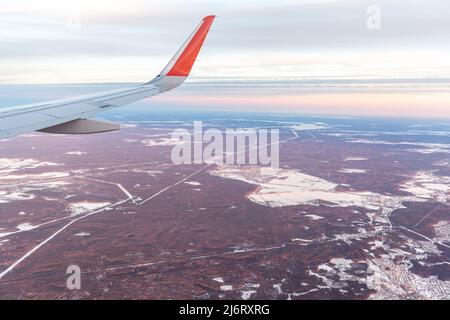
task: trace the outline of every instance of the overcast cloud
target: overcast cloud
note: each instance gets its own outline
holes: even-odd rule
[[[0,12],[0,83],[12,83],[143,81],[151,77],[160,70],[204,15],[215,14],[219,16],[193,74],[193,79],[206,78],[233,78],[264,77],[268,78],[353,77],[437,77],[450,75],[450,60],[448,53],[450,42],[450,2],[443,0],[380,0],[376,1],[356,0],[323,1],[317,0],[238,1],[234,0],[220,1],[193,0],[189,1],[131,0],[125,1],[3,0]],[[381,9],[381,30],[369,30],[366,26],[368,7],[374,3]]]

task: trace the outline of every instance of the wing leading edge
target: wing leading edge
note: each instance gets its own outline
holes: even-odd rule
[[[160,74],[149,82],[131,87],[68,99],[2,109],[0,109],[0,138],[6,138],[32,131],[39,131],[51,133],[83,134],[103,132],[117,130],[120,126],[113,124],[90,119],[98,113],[129,104],[170,90],[179,86],[187,79],[214,20],[216,16],[206,16]]]

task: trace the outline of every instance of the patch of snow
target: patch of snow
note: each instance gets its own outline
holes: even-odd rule
[[[214,281],[220,283],[224,283],[224,281],[222,277],[216,277],[211,279]]]
[[[82,232],[75,234],[75,236],[82,237],[86,237],[91,235],[90,233]]]
[[[312,220],[318,220],[325,219],[321,216],[312,214],[309,214],[304,216],[307,217],[311,219]]]
[[[283,285],[280,283],[276,284],[273,284],[273,288],[276,289],[276,290],[279,295],[284,293],[283,292],[283,291],[281,287]]]
[[[393,142],[380,140],[358,139],[351,139],[346,141],[350,143],[371,144],[389,145],[398,146],[414,146],[417,148],[411,148],[406,151],[426,154],[439,153],[450,153],[450,144],[433,143],[411,142]]]
[[[450,242],[450,221],[441,221],[434,225],[434,230],[436,235],[435,239],[442,242]]]
[[[147,139],[142,141],[143,144],[148,147],[157,146],[171,146],[180,145],[184,143],[182,140],[174,138],[168,137],[170,138],[151,139]]]
[[[0,191],[0,203],[7,203],[15,201],[19,201],[30,200],[34,199],[36,197],[34,195],[21,192],[11,192],[9,193],[5,191]]]
[[[346,168],[338,170],[338,172],[343,173],[365,173],[368,171],[365,169],[355,169]]]
[[[103,202],[99,203],[89,202],[79,202],[81,203],[76,203],[70,204],[67,210],[70,214],[71,216],[75,216],[78,215],[92,212],[98,209],[106,207],[112,203],[108,202]]]
[[[233,290],[233,286],[231,285],[222,285],[221,287],[220,285],[220,290],[223,291],[231,291]]]
[[[449,199],[450,187],[450,177],[443,177],[434,175],[433,172],[427,171],[418,172],[410,181],[408,181],[399,187],[402,190],[408,192],[414,195],[415,197],[423,199],[435,199],[439,202],[445,202]]]
[[[360,157],[348,157],[343,160],[345,161],[364,161],[368,160],[368,158]]]
[[[74,155],[79,156],[87,154],[86,152],[78,151],[70,151],[72,152],[67,152],[64,154],[69,155]]]
[[[249,300],[252,295],[257,293],[256,290],[245,290],[241,291],[241,298],[244,300]]]
[[[5,180],[23,180],[27,179],[28,181],[31,180],[55,179],[68,177],[70,174],[66,172],[45,172],[47,173],[33,174],[12,175],[11,174],[3,176],[0,176],[0,179]]]
[[[291,239],[292,242],[296,242],[309,243],[313,242],[313,240],[304,239],[300,238],[295,238]]]
[[[15,228],[19,229],[19,231],[27,231],[32,230],[36,228],[36,226],[34,226],[29,223],[24,223],[19,225]]]
[[[43,162],[33,159],[8,158],[0,158],[0,174],[9,174],[21,170],[29,169],[33,169],[41,167],[56,166],[61,166],[62,164],[51,162]]]
[[[216,169],[209,171],[210,174],[224,178],[245,182],[257,186],[254,192],[247,194],[247,198],[258,204],[271,207],[279,207],[305,204],[310,205],[319,205],[320,201],[326,202],[328,206],[348,207],[353,206],[365,208],[372,211],[382,210],[378,216],[382,218],[388,215],[393,211],[404,207],[402,203],[408,201],[423,202],[431,200],[436,200],[440,202],[447,202],[449,195],[450,177],[436,176],[431,173],[418,173],[403,185],[401,189],[412,193],[412,196],[398,196],[386,195],[368,191],[336,191],[338,184],[294,170],[287,169],[262,168],[255,166],[245,166],[220,165]]]
[[[306,123],[301,123],[288,127],[296,131],[303,131],[316,130],[327,129],[328,127],[324,124]]]
[[[368,244],[371,244],[370,250],[374,251],[375,250],[379,248],[385,249],[384,242],[379,240],[375,240],[371,242],[368,242]]]
[[[137,173],[144,173],[152,177],[156,177],[158,175],[162,174],[163,172],[159,170],[152,170],[140,169],[136,168],[132,170],[132,172]]]
[[[368,261],[369,265],[369,274],[366,281],[368,288],[377,291],[368,298],[378,300],[402,299],[410,299],[421,300],[425,299],[438,300],[450,299],[450,281],[445,281],[439,280],[436,276],[422,277],[410,271],[408,265],[404,263],[400,263],[396,264],[392,259],[377,258]]]
[[[17,227],[15,228],[19,230],[14,232],[0,233],[0,238],[2,238],[19,232],[28,231],[32,230],[37,228],[39,226],[34,226],[29,223],[23,223],[16,226]]]
[[[201,186],[202,184],[198,182],[192,181],[188,181],[183,183],[194,186]]]

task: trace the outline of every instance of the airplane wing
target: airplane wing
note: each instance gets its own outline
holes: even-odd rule
[[[206,16],[160,74],[149,82],[140,85],[63,100],[45,102],[36,104],[0,109],[0,138],[6,138],[32,131],[65,134],[88,134],[118,130],[121,127],[117,124],[90,119],[98,113],[129,104],[136,101],[168,91],[179,86],[187,79],[214,20],[215,16]]]

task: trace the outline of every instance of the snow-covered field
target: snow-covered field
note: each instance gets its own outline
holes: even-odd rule
[[[42,167],[55,166],[60,166],[61,164],[50,162],[41,162],[37,160],[33,159],[6,158],[0,158],[0,175],[3,176],[20,170],[31,169]]]
[[[10,159],[2,158],[0,161],[0,180],[2,184],[0,187],[0,203],[6,203],[16,201],[30,200],[35,198],[34,192],[41,190],[56,189],[68,184],[67,181],[59,180],[69,177],[71,173],[63,172],[52,171],[40,173],[28,173],[30,174],[18,173],[22,170],[28,170],[43,167],[51,167],[60,166],[60,164],[49,162],[42,162],[32,159]]]
[[[301,123],[288,127],[291,129],[295,131],[301,131],[320,130],[329,128],[329,126],[325,124],[321,123]]]
[[[157,146],[173,146],[183,144],[183,143],[184,142],[179,139],[177,139],[169,137],[164,137],[166,138],[148,139],[146,139],[142,141],[143,144],[148,147]]]
[[[67,209],[71,216],[75,216],[83,214],[92,212],[98,209],[103,208],[111,204],[112,203],[106,202],[102,202],[98,203],[94,202],[82,202],[78,203],[74,203],[70,205]]]
[[[344,168],[340,170],[337,172],[344,173],[365,173],[368,171],[364,169],[354,169],[348,168]]]
[[[450,177],[439,177],[430,172],[419,172],[401,187],[405,191],[409,192],[412,196],[395,196],[366,191],[337,191],[338,184],[294,170],[266,168],[262,168],[251,166],[219,166],[216,170],[211,170],[210,174],[224,178],[246,182],[258,186],[257,190],[246,196],[251,200],[264,206],[277,207],[307,204],[318,204],[319,200],[328,202],[330,206],[338,206],[347,207],[354,206],[361,207],[371,210],[378,210],[383,207],[383,213],[387,214],[402,207],[402,201],[418,201],[437,200],[444,203],[449,198],[448,189],[450,182]]]
[[[371,144],[387,145],[398,146],[411,146],[412,148],[406,151],[426,154],[439,153],[450,153],[450,144],[433,143],[413,142],[393,142],[380,140],[360,139],[350,139],[346,141],[350,143]]]

